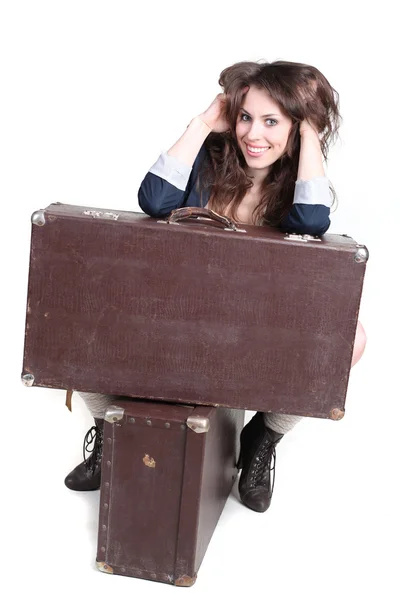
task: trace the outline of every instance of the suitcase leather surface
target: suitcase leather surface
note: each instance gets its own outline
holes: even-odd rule
[[[97,567],[104,572],[143,578],[187,587],[193,584],[211,538],[237,475],[236,463],[239,451],[239,436],[244,420],[244,411],[224,408],[178,405],[120,399],[107,412],[105,421],[97,560]],[[209,431],[196,433],[187,425],[195,418],[208,421]]]
[[[218,224],[199,220],[170,224],[140,214],[59,204],[54,204],[43,211],[44,225],[32,224],[32,236],[23,374],[30,376],[35,385],[196,404],[218,405],[327,418],[343,414],[366,261],[356,258],[366,250],[346,235],[324,235],[321,240],[291,238],[276,229],[243,225],[244,232],[227,231]]]

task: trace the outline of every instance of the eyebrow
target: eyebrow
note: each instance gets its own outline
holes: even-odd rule
[[[277,114],[269,113],[271,114],[262,115],[261,119],[262,118],[270,117],[277,116],[275,117],[279,117],[282,115]],[[250,113],[243,108],[241,108],[241,110],[250,116],[251,116]]]

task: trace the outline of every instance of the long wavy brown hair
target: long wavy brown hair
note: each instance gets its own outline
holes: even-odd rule
[[[223,70],[220,76],[219,83],[227,97],[226,106],[226,115],[230,128],[226,133],[211,133],[205,143],[208,152],[199,177],[199,192],[207,191],[209,208],[219,213],[224,213],[231,201],[230,216],[235,220],[238,206],[253,183],[251,178],[246,174],[246,161],[237,143],[235,130],[239,112],[244,98],[244,87],[255,86],[266,91],[292,121],[292,125],[284,154],[272,164],[261,188],[261,198],[253,213],[253,222],[258,225],[266,225],[277,226],[292,207],[300,153],[300,123],[305,119],[310,120],[319,133],[322,156],[327,160],[329,146],[336,141],[341,119],[339,112],[339,95],[320,71],[314,67],[305,64],[283,61],[276,61],[271,63],[239,62]],[[335,191],[330,182],[331,198],[336,201]]]

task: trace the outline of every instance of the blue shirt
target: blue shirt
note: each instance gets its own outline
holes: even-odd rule
[[[163,152],[143,180],[138,193],[139,206],[146,214],[157,218],[169,215],[172,210],[183,207],[201,207],[206,205],[208,201],[207,193],[203,192],[203,202],[201,202],[199,191],[195,188],[200,167],[204,159],[206,149],[203,144],[192,167],[188,166],[178,159]],[[286,232],[319,236],[324,234],[330,226],[330,209],[332,202],[329,186],[329,180],[325,177],[316,177],[309,180],[296,180],[293,204],[288,214],[279,225],[279,228]]]

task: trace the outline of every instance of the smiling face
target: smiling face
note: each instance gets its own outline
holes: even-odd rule
[[[236,122],[236,133],[237,141],[247,163],[247,173],[259,181],[267,175],[270,166],[284,154],[292,123],[291,119],[283,113],[279,106],[265,90],[251,86],[245,96]]]

